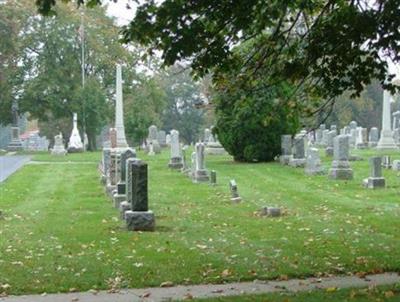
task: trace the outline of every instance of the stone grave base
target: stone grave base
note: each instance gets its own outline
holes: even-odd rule
[[[363,160],[363,158],[359,156],[355,155],[349,155],[349,161],[359,161]]]
[[[57,148],[51,150],[51,155],[60,156],[65,156],[67,153],[68,152],[64,149],[55,149]]]
[[[120,204],[124,201],[126,201],[126,195],[124,194],[118,194],[118,193],[113,196],[114,207],[118,209],[120,208]]]
[[[377,146],[377,142],[369,142],[368,145],[369,148],[375,148]]]
[[[320,166],[322,167],[316,168],[305,168],[305,174],[308,175],[322,175],[326,174],[326,172],[324,168],[324,167]]]
[[[295,158],[292,158],[289,162],[289,166],[296,167],[304,167],[305,165],[306,159],[304,158],[299,159]]]
[[[149,210],[150,211],[133,211],[129,210],[125,212],[125,219],[127,226],[128,230],[133,231],[154,231],[155,227],[155,217],[153,212]]]
[[[119,206],[120,216],[120,218],[124,220],[125,218],[125,213],[130,210],[131,210],[131,204],[127,201],[122,201]]]
[[[283,165],[288,165],[293,156],[291,155],[281,155],[279,158],[279,162]]]
[[[239,203],[243,200],[242,199],[239,195],[238,197],[232,197],[231,200],[232,203]]]
[[[206,170],[198,170],[196,171],[195,171],[192,179],[194,183],[203,182],[208,182],[209,180],[209,176]]]
[[[365,149],[369,146],[365,143],[357,143],[355,147],[357,148],[355,149]]]
[[[83,148],[68,147],[70,148],[68,148],[68,153],[80,153],[84,152]]]
[[[370,177],[363,180],[363,186],[367,188],[373,189],[377,188],[381,188],[385,187],[385,178],[381,177]]]
[[[176,157],[178,158],[171,158],[170,163],[169,161],[168,167],[172,169],[181,169],[183,167],[182,158],[180,157]]]
[[[349,180],[353,179],[353,170],[350,168],[333,168],[329,170],[329,177],[332,179],[336,179]]]
[[[281,210],[280,208],[272,207],[263,207],[260,211],[261,216],[264,216],[277,217],[281,216]]]

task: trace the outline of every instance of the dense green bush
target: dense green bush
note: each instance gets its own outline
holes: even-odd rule
[[[269,89],[255,90],[252,94],[239,88],[227,89],[225,84],[223,89],[220,85],[214,100],[217,121],[214,131],[224,148],[233,156],[236,161],[244,161],[248,162],[259,161],[272,161],[276,155],[280,154],[280,136],[283,134],[294,134],[298,128],[299,122],[298,113],[294,102],[288,101],[286,97],[290,94],[291,90],[287,85],[282,84],[278,86],[274,86]]]

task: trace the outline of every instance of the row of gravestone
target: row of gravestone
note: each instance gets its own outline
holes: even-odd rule
[[[349,145],[354,148],[360,149],[364,149],[370,147],[376,147],[378,143],[379,139],[379,131],[377,127],[372,127],[369,132],[369,134],[367,128],[358,127],[357,122],[353,121],[348,125],[339,130],[340,134],[349,136]],[[319,126],[320,127],[309,135],[309,140],[314,144],[319,147],[325,147],[328,156],[331,155],[332,157],[333,143],[333,138],[338,135],[338,131],[335,125],[331,125],[330,129],[326,129],[325,123]]]
[[[155,227],[155,218],[154,214],[148,207],[148,167],[147,163],[137,158],[135,150],[128,148],[118,149],[120,148],[103,148],[102,161],[100,166],[102,175],[102,183],[105,185],[107,194],[112,198],[114,205],[120,212],[120,216],[126,223],[128,230],[137,231],[154,231]]]
[[[289,153],[290,151],[288,147],[291,142],[292,137],[289,135],[282,135],[282,154],[280,157],[280,162],[285,165],[296,167],[304,167],[306,175],[319,175],[327,173],[322,165],[318,149],[312,147],[307,149],[307,154],[305,154],[304,149],[305,144],[303,135],[297,135],[294,139],[293,145],[294,149],[293,155]],[[353,171],[349,163],[349,135],[343,134],[334,137],[333,142],[333,160],[330,168],[328,172],[328,176],[333,179],[341,179],[348,180],[353,179]],[[400,160],[393,161],[393,167],[390,162],[390,157],[386,156],[382,157],[377,156],[369,158],[370,170],[370,176],[363,180],[363,185],[368,188],[373,188],[385,187],[385,180],[382,175],[382,166],[387,168],[392,166],[394,170],[400,170]]]

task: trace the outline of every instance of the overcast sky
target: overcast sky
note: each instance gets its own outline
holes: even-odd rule
[[[117,25],[125,25],[129,23],[133,18],[136,10],[136,3],[133,2],[129,0],[119,0],[115,3],[114,1],[108,1],[106,5],[108,6],[108,7],[107,11],[109,15],[117,18]],[[128,3],[131,8],[132,9],[127,9],[127,5]]]

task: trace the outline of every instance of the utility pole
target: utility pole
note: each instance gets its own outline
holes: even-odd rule
[[[83,90],[85,86],[85,33],[84,14],[84,10],[82,7],[81,14],[80,37],[81,41],[81,64],[82,82],[82,86]],[[83,132],[83,148],[85,152],[86,150],[85,138],[86,136],[86,126],[85,105],[85,100],[86,99],[82,98],[82,113],[83,128],[82,126]]]

